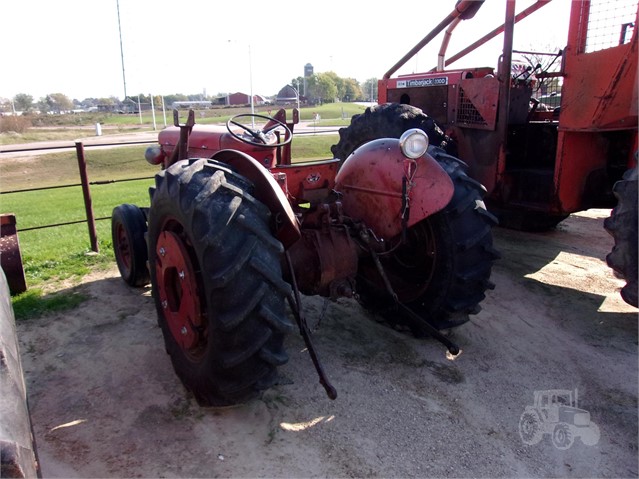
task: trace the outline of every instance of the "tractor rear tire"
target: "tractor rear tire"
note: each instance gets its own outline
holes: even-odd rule
[[[249,181],[234,172],[227,166],[213,160],[200,159],[180,161],[156,175],[156,185],[149,214],[149,260],[153,294],[166,347],[177,375],[201,406],[219,407],[240,404],[255,397],[263,390],[273,385],[277,378],[277,367],[286,363],[288,358],[283,345],[285,336],[293,327],[285,312],[285,298],[291,291],[290,286],[282,280],[280,261],[284,250],[282,244],[272,236],[269,226],[270,211],[251,195],[253,187]]]
[[[492,228],[497,222],[496,218],[487,211],[482,200],[485,190],[482,185],[467,176],[463,162],[447,154],[442,149],[430,147],[429,152],[444,168],[452,179],[455,188],[453,197],[445,209],[419,222],[407,230],[407,242],[387,256],[380,256],[383,267],[394,291],[400,301],[422,317],[424,322],[440,330],[459,326],[469,320],[469,315],[476,314],[481,310],[479,304],[485,297],[485,290],[495,288],[489,280],[493,263],[501,255],[493,248]],[[394,301],[385,294],[384,283],[371,259],[362,259],[358,272],[358,284],[361,302],[366,308],[379,312],[390,324],[408,327],[417,337],[428,334],[422,323],[417,324],[394,307]]]
[[[605,219],[604,227],[613,238],[615,243],[611,252],[606,256],[606,262],[618,276],[626,280],[627,284],[621,289],[621,295],[625,302],[638,308],[638,178],[637,167],[625,173],[623,179],[615,183],[613,192],[618,201],[617,206],[611,211],[611,216]]]
[[[519,432],[521,440],[527,445],[534,445],[540,442],[543,437],[543,432],[539,416],[531,410],[527,410],[520,416],[519,427]]]
[[[398,138],[407,130],[413,128],[419,128],[427,133],[431,145],[438,146],[444,149],[449,153],[456,154],[451,140],[436,123],[434,119],[423,113],[421,109],[407,104],[387,103],[366,108],[365,113],[354,115],[349,126],[339,130],[340,141],[331,147],[331,151],[334,157],[339,159],[343,162],[356,148],[365,143],[380,138]]]
[[[147,247],[145,237],[147,227],[145,213],[138,207],[131,204],[122,204],[113,209],[112,216],[112,241],[117,265],[122,278],[129,286],[143,286],[148,284],[150,278],[147,266]]]

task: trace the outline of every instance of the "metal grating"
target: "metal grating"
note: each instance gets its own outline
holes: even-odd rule
[[[629,42],[634,32],[637,12],[638,0],[591,0],[590,7],[586,45],[585,53],[594,52],[624,44]]]
[[[487,126],[487,123],[465,94],[464,90],[460,86],[459,91],[459,99],[457,111],[457,116],[456,120],[458,124],[471,125],[478,125]]]

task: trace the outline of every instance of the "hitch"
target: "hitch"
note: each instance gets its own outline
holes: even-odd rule
[[[188,154],[188,147],[189,137],[195,123],[195,117],[193,109],[189,110],[186,123],[182,124],[179,123],[179,113],[177,109],[173,109],[174,126],[179,127],[180,131],[179,146],[174,151],[171,159],[170,164],[187,158]],[[177,153],[177,158],[172,158],[176,155]]]
[[[301,334],[319,378],[319,382],[324,388],[329,398],[333,400],[337,398],[337,391],[331,384],[323,368],[311,339],[311,334],[305,319],[302,314],[300,293],[298,288],[292,263],[289,253],[286,251],[285,255],[291,277],[292,287],[292,292],[288,295],[287,299],[299,328]]]

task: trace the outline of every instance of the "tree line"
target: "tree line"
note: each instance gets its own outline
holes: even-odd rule
[[[293,78],[290,83],[299,93],[300,97],[303,101],[314,103],[322,102],[329,103],[336,101],[350,102],[357,101],[374,101],[377,97],[377,79],[372,78],[361,83],[352,78],[343,78],[332,72],[322,72],[306,77]],[[135,95],[121,101],[118,97],[87,98],[83,100],[73,99],[62,93],[50,93],[36,101],[32,95],[25,93],[18,93],[12,99],[0,98],[0,111],[5,113],[38,111],[42,113],[60,113],[80,109],[88,109],[101,107],[115,108],[124,102],[135,103],[139,102],[146,105],[151,104],[151,97],[147,94]],[[227,91],[213,96],[201,94],[184,94],[178,93],[152,97],[155,108],[160,108],[163,100],[168,107],[176,101],[193,101],[212,100],[228,95]]]

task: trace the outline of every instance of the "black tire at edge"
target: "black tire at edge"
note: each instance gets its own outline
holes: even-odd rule
[[[147,228],[146,217],[141,208],[131,204],[122,204],[114,208],[112,215],[112,242],[117,265],[122,278],[128,285],[136,287],[148,284],[150,278],[147,266],[147,261],[148,257],[145,236]],[[131,267],[127,268],[119,254],[118,244],[117,229],[118,224],[122,225],[125,231],[129,245],[131,257]]]
[[[606,257],[607,264],[628,283],[621,289],[621,295],[625,302],[638,308],[638,178],[637,167],[625,173],[623,179],[613,185],[613,192],[618,201],[617,205],[612,211],[610,216],[604,220],[604,227],[614,239],[615,243],[612,250]]]

